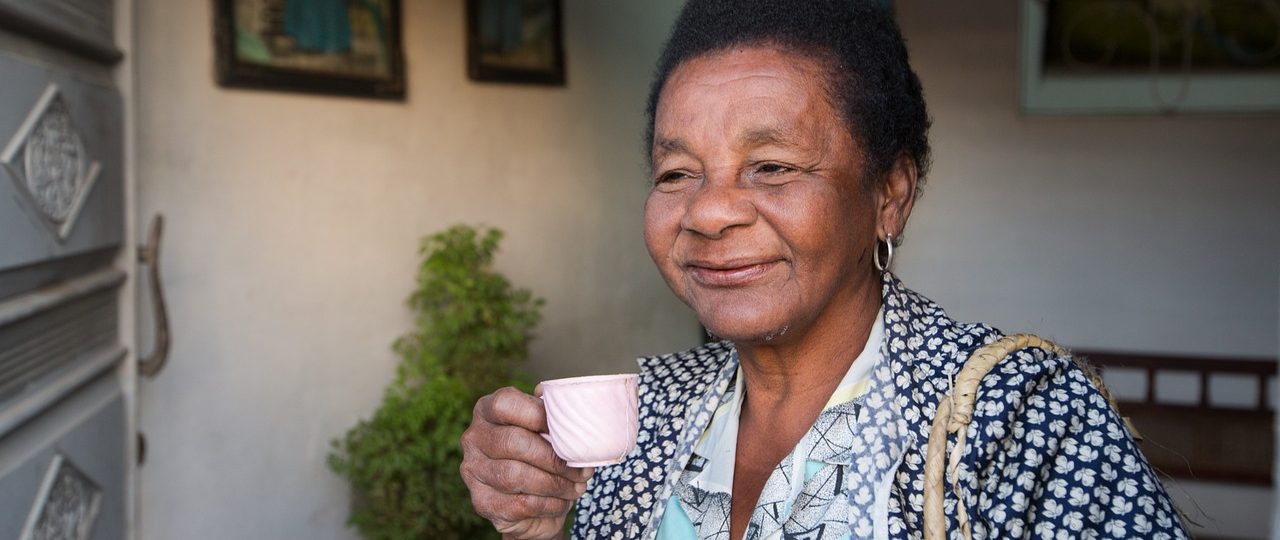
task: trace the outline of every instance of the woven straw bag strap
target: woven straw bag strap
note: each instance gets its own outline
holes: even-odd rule
[[[951,392],[939,402],[927,443],[924,494],[924,531],[926,540],[945,540],[947,536],[947,518],[944,512],[946,477],[950,475],[957,498],[961,500],[956,472],[960,459],[965,452],[968,428],[973,416],[977,391],[982,379],[994,366],[1014,352],[1026,348],[1040,348],[1060,356],[1067,356],[1068,352],[1054,343],[1030,334],[1017,334],[1006,336],[977,350],[970,356],[954,379]],[[957,525],[966,540],[971,538],[970,522],[964,504],[957,504]],[[1095,371],[1085,366],[1081,366],[1088,377],[1118,412],[1115,401]],[[943,456],[946,452],[947,436],[953,432],[958,436],[948,459]],[[1124,421],[1137,439],[1137,434],[1126,417]]]

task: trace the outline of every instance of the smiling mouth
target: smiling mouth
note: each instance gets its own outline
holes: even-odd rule
[[[686,265],[686,269],[695,282],[705,286],[716,287],[733,287],[748,284],[783,262],[779,260],[743,264],[739,263],[720,264],[699,262]]]

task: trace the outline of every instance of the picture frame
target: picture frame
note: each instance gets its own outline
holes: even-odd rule
[[[467,28],[467,62],[469,78],[476,81],[563,86],[566,82],[566,73],[561,0],[466,0]]]
[[[1280,70],[1255,68],[1247,65],[1205,66],[1194,63],[1185,66],[1159,58],[1143,58],[1141,64],[1119,69],[1089,65],[1065,68],[1046,61],[1054,56],[1051,46],[1064,47],[1070,37],[1062,32],[1063,27],[1077,31],[1092,21],[1060,23],[1056,30],[1050,18],[1053,0],[1020,0],[1019,51],[1019,104],[1022,112],[1031,115],[1074,115],[1270,112],[1280,111]],[[1090,3],[1090,8],[1138,11],[1144,4],[1098,0]],[[1196,39],[1203,39],[1204,28],[1220,26],[1199,20],[1211,16],[1201,12],[1184,15],[1197,18],[1179,27],[1197,29]],[[1161,27],[1155,20],[1141,20],[1148,14],[1135,12],[1133,19],[1148,29]],[[1112,50],[1102,55],[1083,54],[1084,64],[1097,64],[1093,60],[1112,56]],[[1215,45],[1236,38],[1217,35]],[[1211,3],[1195,5],[1200,9],[1213,8]],[[1157,40],[1161,37],[1147,33],[1144,39]],[[1094,26],[1093,32],[1107,32]],[[1219,32],[1229,28],[1217,27]]]
[[[216,76],[219,85],[232,88],[247,88],[393,100],[404,100],[406,91],[401,22],[401,0],[214,0]]]

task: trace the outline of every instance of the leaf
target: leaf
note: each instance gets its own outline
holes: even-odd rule
[[[458,473],[462,457],[460,438],[470,421],[472,403],[482,395],[507,384],[531,392],[531,378],[517,371],[527,357],[529,344],[544,302],[525,289],[515,287],[491,266],[503,235],[498,229],[457,225],[422,239],[419,250],[422,260],[415,277],[416,288],[405,301],[414,313],[414,327],[390,345],[400,359],[394,379],[386,389],[381,403],[370,418],[360,421],[342,437],[331,441],[326,463],[332,471],[348,481],[352,489],[352,505],[348,523],[365,538],[382,540],[499,538],[491,525],[472,511],[468,492]]]

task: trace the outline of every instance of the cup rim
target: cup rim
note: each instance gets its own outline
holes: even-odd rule
[[[539,384],[544,387],[553,386],[567,386],[581,384],[589,384],[603,382],[609,382],[619,380],[638,379],[638,374],[629,373],[618,374],[583,376],[555,379],[543,381]]]

